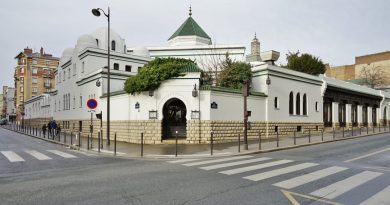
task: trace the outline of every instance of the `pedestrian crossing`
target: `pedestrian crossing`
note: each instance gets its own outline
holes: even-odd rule
[[[6,150],[8,151],[0,151],[1,155],[0,155],[0,160],[3,158],[7,159],[8,161],[12,163],[19,162],[26,162],[27,158],[29,160],[35,159],[40,161],[53,160],[53,158],[58,158],[58,157],[66,159],[73,159],[78,158],[78,157],[72,154],[57,150],[47,150],[43,151],[31,150],[16,151],[12,151]],[[1,157],[2,154],[4,157]]]
[[[214,159],[200,158],[188,158],[168,161],[168,163],[182,165],[188,167],[198,168],[202,170],[214,172],[225,175],[230,176],[236,175],[246,180],[258,183],[267,180],[271,180],[273,186],[284,189],[297,189],[301,190],[314,189],[306,192],[311,196],[319,199],[336,200],[348,193],[354,193],[365,189],[369,192],[369,188],[364,186],[376,180],[385,178],[384,174],[376,171],[356,170],[352,170],[347,167],[322,165],[317,163],[307,162],[299,162],[287,159],[274,159],[267,157],[257,157],[249,155],[237,156]],[[390,186],[383,188],[376,193],[372,193],[369,197],[360,202],[362,205],[375,204],[385,204],[389,205]],[[325,184],[321,183],[322,179]],[[340,179],[340,175],[344,177]]]

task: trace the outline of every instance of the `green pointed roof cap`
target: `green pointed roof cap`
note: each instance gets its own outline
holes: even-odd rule
[[[192,11],[190,6],[190,9],[189,16],[187,19],[177,30],[168,40],[170,40],[178,36],[197,36],[209,39],[211,40],[211,39],[207,34],[196,22],[191,16],[192,16]]]

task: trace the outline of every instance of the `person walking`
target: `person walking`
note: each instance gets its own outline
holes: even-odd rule
[[[50,136],[53,140],[52,127],[51,125],[52,121],[49,121],[47,125],[48,129],[48,139]]]
[[[46,128],[47,130],[46,124],[43,124],[42,128],[42,132],[45,139],[46,136]]]
[[[55,136],[56,137],[58,133],[57,130],[57,124],[55,120],[53,120],[51,124],[52,128],[53,136],[53,141]]]

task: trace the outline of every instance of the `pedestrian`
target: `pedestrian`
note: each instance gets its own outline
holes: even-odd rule
[[[43,124],[42,128],[43,136],[46,137],[46,128],[47,130],[46,124]]]
[[[53,141],[55,136],[56,137],[58,132],[57,131],[57,124],[55,120],[54,119],[51,123],[52,130],[53,134]]]
[[[60,136],[61,128],[59,125],[57,128],[57,135]]]
[[[47,125],[48,129],[48,139],[49,137],[53,138],[52,131],[51,121],[49,121]]]

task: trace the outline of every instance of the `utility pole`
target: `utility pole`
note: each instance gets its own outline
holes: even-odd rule
[[[245,81],[244,81],[242,89],[244,100],[244,149],[247,150],[248,150],[248,141],[247,136],[248,122],[249,112],[247,110],[247,97],[249,94],[249,81],[247,80]]]

